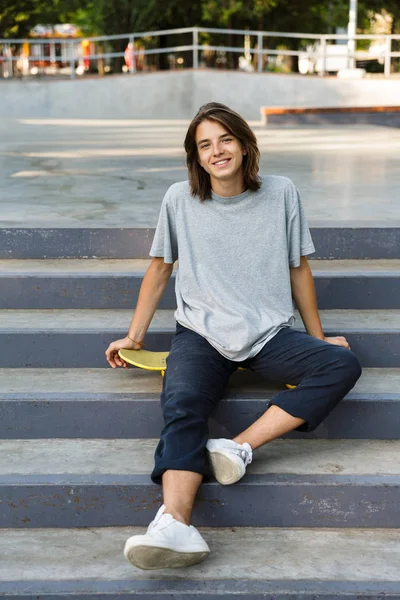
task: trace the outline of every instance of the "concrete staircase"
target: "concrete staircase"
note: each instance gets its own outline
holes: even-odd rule
[[[185,570],[145,572],[134,569],[121,555],[125,539],[148,525],[160,503],[160,489],[151,483],[152,456],[162,424],[159,406],[161,376],[138,370],[111,370],[106,364],[103,353],[109,342],[126,333],[146,265],[152,230],[0,229],[0,430],[0,596],[17,600],[32,598],[92,600],[119,598],[167,599],[326,600],[387,597],[400,600],[400,428],[400,229],[313,229],[317,254],[312,263],[325,333],[346,335],[365,369],[356,387],[321,426],[311,435],[294,434],[258,450],[245,478],[235,486],[222,487],[213,481],[202,486],[194,514],[194,525],[200,527],[212,550],[209,560]],[[252,422],[279,387],[244,371],[234,374],[226,395],[210,421],[211,435],[231,436]],[[151,349],[168,349],[173,333],[174,290],[171,281],[145,340]]]

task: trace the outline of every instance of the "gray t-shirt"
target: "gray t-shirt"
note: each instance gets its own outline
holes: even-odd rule
[[[151,257],[164,257],[164,262],[173,263],[179,258],[175,289],[177,302],[175,317],[178,322],[201,335],[227,359],[241,361],[256,355],[262,348],[281,328],[292,326],[295,321],[291,291],[289,267],[299,267],[301,256],[315,252],[297,188],[288,178],[277,176],[263,176],[260,190],[256,192],[248,191],[233,197],[222,197],[212,193],[212,199],[201,203],[199,198],[191,195],[188,181],[176,183],[169,188],[164,198],[153,243],[150,252]]]

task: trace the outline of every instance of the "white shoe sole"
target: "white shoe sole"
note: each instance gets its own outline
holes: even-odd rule
[[[215,477],[218,482],[223,485],[230,485],[235,483],[243,477],[245,473],[245,468],[241,465],[233,461],[224,454],[216,451],[208,451],[212,469]]]
[[[177,568],[190,566],[198,563],[207,558],[209,552],[204,551],[196,552],[183,552],[156,546],[138,545],[126,552],[125,556],[133,565],[142,570],[153,570],[167,568]]]

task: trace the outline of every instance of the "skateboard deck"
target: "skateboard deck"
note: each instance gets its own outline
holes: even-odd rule
[[[163,376],[166,369],[166,359],[170,352],[157,352],[140,349],[141,350],[135,350],[121,349],[118,353],[121,358],[128,363],[143,369],[155,371],[160,371]]]
[[[121,349],[118,353],[120,357],[126,362],[137,367],[148,370],[156,371],[160,371],[162,376],[164,376],[166,368],[166,360],[170,352],[159,352],[143,350],[144,349],[136,350]],[[296,386],[285,384],[290,389],[296,388]],[[239,367],[239,370],[246,370],[244,369]]]

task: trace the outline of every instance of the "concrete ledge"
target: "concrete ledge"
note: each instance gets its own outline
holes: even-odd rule
[[[156,230],[147,228],[125,229],[77,229],[73,228],[41,229],[30,228],[24,229],[11,228],[13,229],[0,229],[0,258],[136,258],[148,258],[151,244]]]
[[[269,116],[272,115],[295,114],[310,114],[347,113],[389,113],[400,112],[400,105],[396,106],[356,106],[318,107],[293,108],[281,107],[261,107],[260,110],[261,115]]]
[[[89,309],[85,310],[4,310],[0,311],[0,343],[8,350],[0,356],[0,368],[78,367],[83,368],[106,367],[104,352],[112,341],[125,336],[133,311],[124,309],[110,310]],[[327,336],[343,335],[347,337],[351,347],[364,367],[400,367],[400,310],[360,310],[329,310],[320,312],[323,329]],[[160,310],[155,313],[144,341],[150,350],[169,351],[176,324],[173,310]],[[297,315],[297,327],[302,330],[301,321]]]
[[[98,438],[111,439],[117,437],[122,439],[158,437],[164,425],[159,404],[159,394],[145,395],[101,394],[64,393],[42,394],[33,392],[29,394],[0,394],[1,435],[2,439],[39,438]],[[289,436],[293,438],[334,439],[350,438],[355,439],[399,439],[400,397],[399,393],[363,394],[350,393],[315,432],[306,434],[294,433]],[[267,388],[256,397],[249,399],[245,391],[236,398],[221,400],[210,422],[210,431],[214,437],[228,437],[236,435],[255,421],[266,409],[267,403],[275,393]]]
[[[289,475],[271,474],[267,475],[246,475],[236,486],[221,486],[216,482],[204,483],[200,489],[193,518],[194,526],[242,527],[400,527],[400,514],[398,507],[400,476]],[[151,482],[148,475],[102,475],[62,475],[0,476],[0,489],[3,506],[0,517],[0,526],[29,528],[52,527],[147,526],[154,513],[154,508],[161,503],[161,488]],[[260,502],[260,498],[265,498],[266,502]]]
[[[60,263],[51,270],[43,265],[41,272],[19,271],[12,273],[11,269],[0,273],[0,286],[2,290],[0,298],[0,309],[117,309],[130,308],[136,305],[145,271],[131,271],[127,268],[125,273],[120,272],[120,266],[113,272],[102,273],[91,269],[90,265],[80,272],[69,272],[61,258]],[[373,265],[368,269],[368,260],[362,271],[335,268],[333,260],[323,273],[318,271],[317,260],[312,265],[319,309],[400,309],[400,261],[396,269],[375,271]],[[175,284],[175,275],[171,276],[159,305],[159,309],[176,309]]]
[[[131,395],[117,394],[64,393],[42,394],[33,392],[29,394],[0,394],[1,437],[5,439],[74,438],[96,438],[111,439],[117,437],[121,439],[158,437],[163,427],[163,422],[158,394],[137,396],[133,391]],[[387,440],[400,439],[400,397],[400,393],[360,394],[351,392],[313,433],[294,433],[286,437],[309,439],[376,439]],[[237,398],[221,400],[210,421],[210,434],[214,437],[232,437],[253,423],[266,409],[267,403],[278,390],[274,392],[267,388],[256,397],[249,399],[245,390]]]
[[[352,581],[336,581],[298,580],[294,581],[286,579],[272,581],[227,579],[197,581],[187,580],[187,576],[183,579],[134,579],[127,581],[70,580],[61,582],[40,580],[0,582],[0,594],[2,598],[17,600],[32,600],[32,594],[36,597],[50,595],[52,600],[65,600],[70,597],[76,600],[108,600],[115,597],[121,600],[148,600],[150,596],[152,600],[203,600],[231,600],[237,596],[242,600],[305,600],[374,600],[381,597],[400,600],[400,582]],[[126,537],[131,534],[127,530]]]
[[[80,229],[76,228],[38,229],[32,228],[22,229],[12,228],[10,229],[0,229],[0,259],[9,258],[13,259],[72,258],[149,258],[149,252],[154,235],[154,229]],[[352,226],[347,228],[338,227],[328,228],[322,227],[310,228],[317,252],[311,257],[318,259],[400,259],[400,227],[356,227]]]
[[[286,126],[291,127],[329,125],[335,126],[344,125],[370,125],[400,128],[400,112],[343,112],[333,111],[331,112],[312,112],[306,113],[302,112],[275,114],[262,117],[262,124],[279,127]]]
[[[314,124],[319,123],[354,123],[377,124],[392,126],[400,126],[400,105],[395,106],[359,106],[301,107],[303,108],[268,106],[262,106],[260,109],[262,123],[266,125],[269,123],[297,124],[306,123]]]
[[[105,361],[104,354],[106,349],[111,342],[126,335],[126,329],[117,329],[112,333],[107,334],[102,332],[94,333],[83,330],[79,333],[75,332],[53,333],[18,331],[6,333],[0,331],[0,345],[7,349],[7,353],[3,353],[0,358],[0,368],[20,368],[24,367],[37,368],[48,367],[55,368],[70,367],[93,368],[104,367]],[[389,367],[396,368],[400,367],[400,333],[391,331],[389,325],[387,331],[383,332],[369,331],[349,331],[346,327],[325,328],[325,334],[329,336],[344,335],[359,359],[362,367]],[[172,332],[158,332],[148,333],[145,340],[150,350],[169,351],[172,339]]]
[[[2,106],[4,114],[19,118],[88,118],[135,119],[158,118],[191,119],[203,103],[217,101],[228,105],[248,119],[258,119],[260,106],[278,104],[305,107],[317,103],[323,106],[391,105],[398,104],[400,81],[396,78],[372,78],[343,80],[336,77],[312,77],[298,74],[250,73],[215,69],[190,70],[119,75],[97,78],[92,77],[72,80],[2,81]]]
[[[158,438],[163,425],[159,400],[162,382],[158,374],[135,369],[124,370],[100,369],[87,370],[80,369],[1,369],[1,382],[0,405],[0,435],[1,439],[77,438],[128,439],[133,438]],[[357,385],[320,426],[314,432],[306,434],[292,433],[291,438],[338,439],[399,439],[400,405],[399,374],[397,369],[365,369]],[[240,371],[232,376],[226,393],[214,412],[209,424],[212,437],[231,437],[243,430],[265,411],[267,404],[279,391],[284,389],[283,385],[267,381],[248,371]]]
[[[103,483],[103,477],[113,484],[133,476],[150,475],[154,465],[154,455],[158,442],[158,438],[73,439],[55,438],[0,440],[0,474],[3,483],[14,482],[18,485],[26,485],[30,482],[36,485],[48,485],[74,481],[87,485],[91,482]],[[247,467],[247,476],[272,476],[334,477],[357,477],[376,478],[390,476],[400,477],[400,465],[398,458],[400,451],[400,440],[298,439],[279,439],[255,450],[252,463]]]
[[[128,308],[136,306],[144,274],[131,274],[123,276],[113,275],[105,276],[83,273],[82,274],[51,277],[38,275],[34,276],[10,277],[0,275],[0,283],[2,290],[0,298],[0,309],[108,309]],[[168,282],[162,298],[158,305],[158,309],[176,309],[175,284],[174,275]],[[400,277],[392,282],[391,290],[399,281],[399,290],[395,297],[398,299],[398,306],[393,305],[392,301],[386,308],[400,308]]]

